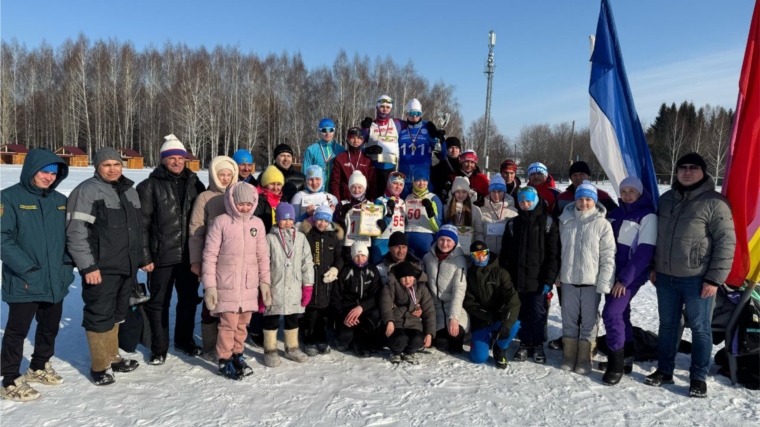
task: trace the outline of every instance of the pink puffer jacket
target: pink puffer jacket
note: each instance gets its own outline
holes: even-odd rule
[[[216,315],[223,312],[254,312],[258,310],[259,283],[270,283],[270,260],[268,247],[266,241],[266,234],[263,222],[252,214],[258,202],[258,193],[252,188],[255,198],[254,206],[249,214],[243,215],[238,212],[233,201],[232,195],[237,185],[251,185],[244,182],[240,182],[229,186],[224,196],[225,207],[227,213],[214,219],[206,235],[203,257],[203,288],[217,288],[218,302],[211,314]]]

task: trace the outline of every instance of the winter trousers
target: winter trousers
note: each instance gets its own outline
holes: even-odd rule
[[[393,334],[387,339],[388,346],[392,354],[401,354],[402,352],[408,354],[414,354],[422,348],[424,343],[424,332],[416,329],[407,329],[399,328],[394,330]]]
[[[345,310],[340,313],[336,320],[335,343],[340,346],[347,347],[355,339],[360,346],[367,348],[372,345],[376,335],[376,330],[380,323],[380,314],[379,309],[375,307],[362,313],[359,318],[359,324],[353,327],[349,327],[344,324],[344,320],[350,310]]]
[[[526,344],[532,346],[542,344],[545,340],[545,333],[547,320],[546,297],[542,292],[523,292],[518,294],[520,299],[521,305],[518,317],[521,325],[518,335],[522,345]]]
[[[151,294],[151,299],[143,305],[151,326],[151,351],[155,354],[164,354],[168,351],[169,343],[169,313],[172,296],[172,288],[176,288],[177,296],[176,314],[174,336],[174,343],[187,348],[195,343],[193,335],[195,327],[196,306],[203,300],[198,295],[199,284],[198,276],[191,272],[189,264],[181,263],[168,266],[156,267],[149,275],[149,286]]]
[[[412,232],[406,233],[409,245],[408,248],[417,258],[422,259],[430,250],[433,245],[435,235],[434,233]]]
[[[434,341],[433,339],[434,346],[440,350],[445,350],[454,353],[461,353],[464,340],[465,332],[462,326],[460,324],[458,334],[455,336],[451,336],[448,331],[448,328],[442,328],[437,330]]]
[[[275,331],[279,329],[281,315],[270,315],[266,316],[263,316],[262,327],[263,325],[263,330]],[[298,318],[299,314],[295,313],[295,314],[286,315],[282,316],[284,319],[284,330],[289,330],[298,329]]]
[[[129,299],[135,287],[136,281],[135,276],[101,274],[102,282],[97,285],[89,285],[82,281],[82,297],[84,304],[82,325],[86,331],[101,333],[111,331],[115,324],[124,322],[129,309]]]
[[[218,334],[216,346],[216,351],[219,359],[229,359],[233,353],[243,353],[244,347],[244,342],[247,336],[247,328],[252,312],[226,312],[220,314],[219,319]]]
[[[700,276],[688,277],[676,277],[663,274],[658,272],[656,285],[658,301],[658,308],[660,323],[658,341],[658,369],[667,374],[672,374],[675,367],[675,359],[682,331],[681,327],[682,313],[685,305],[686,316],[692,332],[693,349],[691,355],[690,379],[705,381],[708,373],[713,343],[711,325],[714,297],[706,298],[701,298],[701,294],[704,278]]]
[[[597,333],[598,308],[601,300],[601,295],[597,293],[595,285],[575,285],[562,283],[562,300],[561,309],[563,328],[563,337],[582,340],[591,342],[595,342]]]
[[[327,343],[327,329],[328,323],[327,319],[329,311],[329,308],[320,308],[306,307],[305,312],[302,318],[302,322],[300,330],[303,335],[303,341],[305,345],[315,345],[319,343]]]
[[[626,343],[633,344],[633,336],[632,325],[630,319],[630,302],[644,283],[634,284],[627,288],[625,294],[617,298],[608,293],[605,298],[605,305],[602,313],[602,317],[607,334],[606,341],[609,348],[612,352],[623,349]]]
[[[489,351],[494,343],[493,339],[497,338],[502,322],[499,321],[486,328],[480,329],[472,332],[471,346],[470,353],[470,358],[473,363],[481,364],[486,362],[489,356]],[[521,323],[518,319],[510,330],[509,337],[502,339],[497,339],[494,344],[503,350],[507,349],[521,327]]]
[[[59,331],[59,327],[62,316],[63,300],[56,303],[42,302],[8,303],[8,318],[2,338],[2,349],[0,355],[0,373],[3,377],[2,386],[6,387],[13,384],[16,379],[21,376],[20,367],[23,357],[23,347],[33,319],[36,318],[37,324],[34,341],[34,350],[29,368],[34,371],[43,369],[54,353],[55,341]]]

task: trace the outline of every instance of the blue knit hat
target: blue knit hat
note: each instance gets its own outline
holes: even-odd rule
[[[533,210],[537,206],[539,197],[536,189],[530,186],[526,186],[519,189],[518,194],[518,202],[528,201],[533,203],[529,210]]]
[[[58,164],[56,163],[52,163],[43,167],[38,171],[43,172],[48,172],[57,174],[58,172]]]
[[[441,237],[447,237],[453,240],[455,244],[458,244],[458,230],[455,226],[450,224],[446,224],[441,227],[438,232],[436,236],[436,241]]]
[[[588,180],[584,180],[582,184],[576,189],[575,194],[575,201],[582,197],[586,197],[592,199],[595,203],[598,202],[598,198],[597,191],[596,187]]]
[[[548,177],[548,170],[546,166],[542,163],[538,162],[535,162],[530,165],[527,172],[529,176],[530,175],[534,173],[538,173],[543,174],[543,175]]]
[[[233,159],[238,165],[243,164],[253,164],[253,157],[251,153],[247,150],[243,149],[238,149],[232,156]]]
[[[323,118],[319,123],[318,129],[320,129],[328,127],[335,128],[334,122],[328,118]]]
[[[333,213],[332,209],[328,206],[320,205],[316,210],[313,216],[314,221],[321,220],[331,222],[333,217]]]
[[[498,191],[507,192],[506,182],[500,174],[495,174],[491,180],[489,184],[488,190],[489,192],[494,191]]]
[[[276,209],[276,222],[287,219],[292,219],[294,222],[296,219],[295,210],[292,204],[286,203],[281,202]]]
[[[430,176],[429,172],[426,168],[422,167],[418,167],[413,171],[412,176],[412,181],[422,180],[429,181]]]

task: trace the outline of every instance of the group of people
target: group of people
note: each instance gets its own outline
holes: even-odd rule
[[[35,149],[27,155],[18,184],[2,191],[2,298],[10,307],[2,347],[2,398],[26,402],[41,396],[28,382],[56,385],[63,381],[50,364],[64,301],[76,266],[82,278],[83,324],[90,348],[92,381],[97,385],[113,384],[116,374],[135,370],[140,363],[119,355],[118,331],[128,312],[139,268],[148,273],[149,300],[143,305],[151,330],[149,365],[163,365],[169,348],[169,310],[174,288],[177,294],[174,348],[185,354],[217,361],[220,375],[239,380],[253,372],[243,356],[246,338],[263,348],[266,367],[281,365],[280,354],[297,363],[330,352],[329,335],[335,349],[366,357],[387,346],[391,363],[419,363],[418,351],[432,346],[452,354],[462,353],[468,340],[470,360],[484,364],[491,355],[497,368],[512,370],[509,360],[546,363],[548,310],[554,286],[560,295],[563,337],[549,344],[563,350],[562,369],[582,374],[591,372],[601,298],[606,297],[602,314],[610,352],[603,381],[612,386],[632,369],[634,347],[629,302],[649,279],[657,286],[660,320],[658,369],[645,379],[649,386],[671,383],[684,310],[693,336],[690,395],[704,398],[711,351],[710,322],[713,297],[731,269],[735,240],[730,204],[715,189],[702,158],[693,152],[677,162],[677,179],[656,205],[638,178],[628,177],[619,183],[619,203],[590,183],[590,167],[580,160],[570,167],[571,185],[561,193],[543,163],[532,163],[527,169],[527,186],[521,186],[515,160],[506,159],[491,180],[478,167],[478,155],[422,117],[422,107],[417,99],[407,103],[404,120],[391,118],[393,99],[384,95],[377,100],[376,115],[347,130],[346,147],[335,141],[335,123],[325,118],[318,125],[319,140],[305,150],[302,172],[293,167],[294,151],[284,143],[274,148],[273,163],[254,178],[252,154],[244,149],[210,161],[208,189],[183,163],[188,152],[174,135],[168,135],[160,150],[161,164],[138,186],[122,174],[121,156],[112,148],[101,148],[93,157],[95,176],[79,184],[67,198],[54,189],[68,176],[68,166],[49,150]],[[25,375],[19,373],[24,340],[35,315],[38,323],[31,363]],[[201,346],[194,339],[196,310],[201,301]],[[285,351],[279,353],[277,334],[282,323]],[[519,339],[519,349],[510,356],[506,352],[513,338]],[[434,147],[441,142],[439,162],[433,167]]]

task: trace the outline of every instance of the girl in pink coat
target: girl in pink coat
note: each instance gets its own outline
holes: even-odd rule
[[[270,259],[263,222],[253,214],[258,201],[258,194],[252,185],[240,182],[228,187],[224,197],[226,213],[217,217],[207,232],[203,254],[203,282],[205,293],[204,300],[212,315],[220,317],[216,350],[219,360],[219,375],[238,380],[253,373],[246,363],[243,357],[244,343],[252,313],[271,303],[270,282]]]

